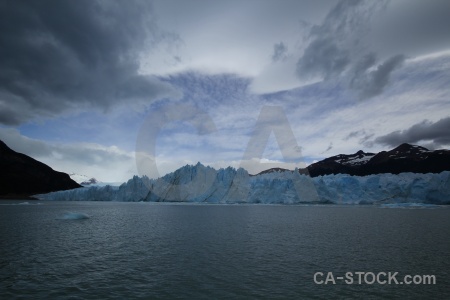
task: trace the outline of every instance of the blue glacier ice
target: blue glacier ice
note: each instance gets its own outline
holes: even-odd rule
[[[310,203],[365,204],[413,203],[436,204],[450,204],[450,172],[419,174],[414,173],[388,174],[381,174],[365,176],[354,176],[342,174],[321,176],[312,178],[294,171],[276,172],[253,176],[243,169],[226,168],[217,170],[199,163],[195,166],[187,165],[158,179],[150,179],[145,176],[141,177],[135,176],[127,182],[118,187],[109,186],[97,187],[87,187],[38,195],[34,196],[41,200],[84,201],[120,201],[181,202],[228,203],[274,203],[287,204]]]

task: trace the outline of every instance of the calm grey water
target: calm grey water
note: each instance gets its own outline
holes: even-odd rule
[[[285,206],[263,205],[191,205],[136,203],[78,202],[33,202],[28,205],[16,205],[22,201],[2,201],[0,207],[0,298],[84,299],[181,298],[197,299],[302,298],[450,298],[450,209],[401,209],[366,206]],[[314,272],[334,272],[335,276],[357,271],[372,272],[397,272],[401,275],[432,274],[436,276],[437,285],[418,285],[346,284],[338,280],[336,284],[318,285],[313,282]],[[61,219],[67,211],[87,214],[91,218],[78,220]]]

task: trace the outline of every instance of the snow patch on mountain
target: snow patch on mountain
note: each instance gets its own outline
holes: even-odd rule
[[[366,164],[369,160],[375,156],[375,154],[373,153],[365,153],[361,151],[355,154],[351,155],[338,155],[336,160],[335,161],[340,164],[353,166]]]
[[[75,174],[77,173],[73,173],[69,174],[70,178],[79,184],[83,186],[88,186],[101,185],[103,184],[96,179],[92,177],[92,178],[89,177],[85,175]]]

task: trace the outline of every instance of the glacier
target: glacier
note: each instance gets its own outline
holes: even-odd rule
[[[310,177],[306,175],[299,174],[298,170],[292,171],[275,172],[258,175],[251,175],[245,170],[241,168],[237,169],[231,167],[217,170],[199,163],[195,165],[187,165],[158,179],[150,179],[146,176],[140,177],[136,176],[119,186],[95,186],[35,195],[40,200],[77,201],[183,202],[212,203],[254,203],[277,204],[325,203],[344,204],[384,204],[397,203],[450,204],[450,171],[423,174],[409,173],[392,174],[388,173],[364,176],[354,176],[343,174]]]

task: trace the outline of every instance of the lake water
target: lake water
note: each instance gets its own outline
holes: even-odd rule
[[[431,298],[450,299],[450,208],[418,209],[384,208],[368,206],[205,205],[181,204],[91,202],[53,202],[31,201],[27,205],[17,201],[1,201],[0,206],[0,299],[28,298],[103,299],[158,298],[182,299],[317,298]],[[401,281],[404,275],[436,275],[436,285],[350,284],[337,280],[335,284],[314,284],[314,274],[332,272],[334,276],[344,276],[346,272],[399,272],[397,279]],[[82,215],[65,215],[69,212],[85,214],[88,219],[63,219]]]

